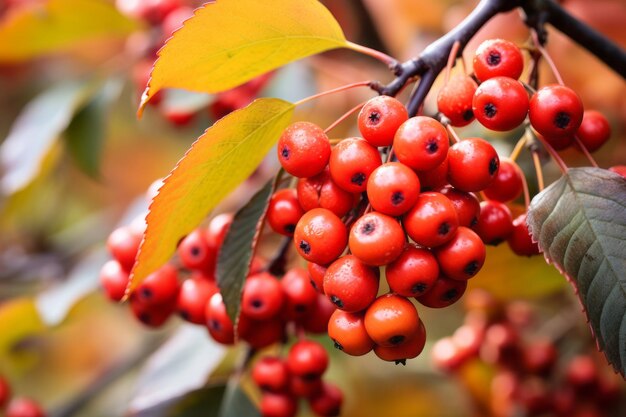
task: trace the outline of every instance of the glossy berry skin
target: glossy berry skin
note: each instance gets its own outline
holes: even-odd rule
[[[328,335],[333,341],[336,348],[352,356],[361,356],[366,354],[372,350],[374,343],[366,331],[363,312],[351,313],[337,309],[332,315],[328,324]]]
[[[611,136],[611,128],[605,116],[600,112],[593,110],[584,111],[582,122],[576,133],[579,139],[589,152],[593,152],[602,147]]]
[[[281,287],[281,283],[273,276],[266,272],[261,272],[248,277],[244,283],[241,306],[241,311],[250,318],[256,320],[267,320],[277,315],[281,310],[285,302],[285,296]]]
[[[132,293],[130,299],[130,309],[134,316],[143,324],[149,327],[157,328],[165,324],[165,323],[175,311],[177,298],[175,297],[158,304],[151,304],[144,301],[139,298],[136,293]]]
[[[528,94],[522,84],[518,81],[514,79],[506,77],[495,77],[484,81],[477,89],[474,96],[472,104],[474,113],[477,120],[484,126],[489,129],[496,131],[508,131],[513,129],[520,125],[524,120],[528,112],[529,104]]]
[[[300,205],[305,211],[309,211],[315,208],[324,208],[330,210],[339,217],[345,216],[355,205],[358,195],[353,194],[341,188],[331,179],[329,170],[325,169],[322,173],[310,178],[302,178],[298,180],[297,187],[297,195]]]
[[[322,382],[321,392],[309,398],[309,404],[313,412],[317,415],[323,417],[335,417],[340,415],[343,401],[343,395],[341,390],[337,387],[326,382]]]
[[[521,195],[523,188],[522,172],[515,162],[505,159],[500,161],[500,164],[498,172],[491,185],[484,190],[485,195],[488,199],[502,202],[506,202],[514,200]]]
[[[449,278],[460,280],[468,280],[478,273],[484,263],[486,255],[485,245],[479,236],[473,231],[466,227],[459,227],[452,239],[435,250],[435,254],[440,267],[443,274]]]
[[[263,394],[260,405],[260,412],[263,417],[295,417],[298,410],[298,405],[296,399],[291,395],[284,393],[270,393],[268,392]]]
[[[374,269],[370,267],[353,255],[346,255],[335,261],[329,266],[325,275],[323,284],[325,294],[336,307],[344,311],[351,312],[357,312],[366,309],[375,299],[378,291],[379,283],[379,275],[378,268]]]
[[[314,124],[309,122],[296,122],[285,129],[278,141],[277,147],[278,159],[282,167],[290,174],[298,178],[310,177],[319,174],[324,169],[328,162],[331,152],[331,147],[327,136],[321,128]]]
[[[419,178],[416,173],[404,164],[397,162],[390,162],[382,165],[374,170],[368,180],[367,189],[367,193],[370,204],[375,211],[391,216],[400,216],[410,209],[415,203],[419,194],[420,188]]]
[[[510,211],[507,206],[502,203],[493,200],[481,201],[481,210],[478,221],[473,229],[478,234],[485,244],[496,246],[507,239],[513,231],[512,216]]]
[[[371,99],[363,106],[358,116],[358,127],[362,137],[366,140],[373,146],[377,147],[390,146],[393,141],[394,135],[399,126],[408,119],[408,114],[406,109],[402,103],[396,99],[389,96],[379,96]]]
[[[166,303],[173,299],[177,298],[179,290],[179,286],[177,269],[173,265],[167,264],[151,274],[143,281],[139,284],[135,291],[137,298],[147,305],[158,305]]]
[[[268,207],[266,216],[269,226],[277,233],[291,237],[295,230],[295,226],[304,213],[304,211],[300,205],[295,189],[284,189],[276,192],[271,197]]]
[[[416,298],[418,302],[428,307],[435,308],[443,308],[453,304],[461,298],[467,287],[467,281],[455,280],[442,275],[437,280],[431,289],[426,293]]]
[[[542,136],[543,138],[553,149],[558,151],[567,149],[574,144],[575,140],[574,135],[566,135],[564,136]]]
[[[210,222],[205,232],[205,238],[208,244],[214,251],[216,255],[221,247],[227,233],[233,220],[234,216],[232,213],[223,213],[214,217]]]
[[[21,398],[17,398],[11,401],[8,406],[6,410],[6,417],[45,417],[46,414],[36,401],[23,397]]]
[[[212,296],[219,291],[215,283],[206,279],[198,278],[191,278],[185,280],[181,285],[177,301],[177,310],[180,316],[185,320],[195,324],[204,324],[206,320],[205,312],[207,303]]]
[[[572,136],[576,133],[582,121],[584,112],[582,101],[575,91],[565,86],[559,85],[549,85],[542,88],[535,93],[530,100],[529,115],[530,122],[533,128],[540,134],[547,137]]]
[[[215,266],[216,253],[215,249],[209,246],[204,231],[197,229],[186,236],[180,243],[177,249],[177,252],[182,263],[186,267],[190,269],[202,271],[211,271]]]
[[[363,139],[359,138],[347,138],[338,143],[332,150],[329,165],[331,178],[337,185],[346,191],[352,193],[360,193],[366,190],[368,178],[375,169],[383,163],[378,150]]]
[[[500,162],[496,151],[490,143],[480,138],[468,138],[453,145],[450,149],[448,157],[448,180],[452,186],[462,191],[469,192],[475,192],[483,190],[491,185],[498,172]]]
[[[459,222],[459,226],[471,227],[477,223],[480,210],[480,203],[476,196],[472,193],[461,191],[451,186],[447,186],[438,190],[451,201],[455,208]]]
[[[134,264],[137,253],[142,237],[140,234],[136,233],[129,227],[121,227],[114,230],[109,236],[107,240],[107,247],[112,256],[117,260],[125,271],[130,272]]]
[[[421,295],[427,292],[433,285],[439,275],[439,266],[435,257],[429,250],[420,248],[413,244],[407,244],[401,255],[393,262],[386,266],[386,279],[390,288],[395,293],[407,297],[413,297]]]
[[[307,262],[307,269],[309,273],[311,280],[311,284],[319,293],[324,294],[323,283],[325,272],[326,274],[327,267],[322,265],[316,264],[311,262]]]
[[[280,342],[284,342],[285,338],[285,323],[282,317],[274,317],[267,320],[255,320],[247,318],[244,314],[239,317],[238,331],[239,337],[250,345],[254,349],[259,350]],[[243,325],[241,320],[246,320]]]
[[[100,283],[107,297],[112,301],[117,302],[121,301],[125,294],[129,279],[129,274],[121,266],[117,260],[110,260],[103,265],[100,271],[99,277]]]
[[[326,334],[328,327],[330,318],[336,310],[335,305],[326,297],[322,294],[317,293],[316,301],[311,309],[309,314],[299,318],[297,323],[307,332],[313,334]]]
[[[308,261],[323,265],[328,264],[338,258],[344,250],[348,241],[348,233],[346,228],[341,219],[329,210],[321,208],[316,208],[305,213],[297,224],[294,234],[294,243],[299,254]]]
[[[426,171],[421,171],[417,172],[420,181],[421,191],[435,191],[444,186],[448,184],[448,179],[447,179],[449,164],[448,158],[446,157],[443,162],[433,169]]]
[[[524,65],[523,57],[519,48],[513,43],[509,41],[501,39],[490,39],[481,43],[477,49],[473,62],[473,67],[475,75],[480,81],[484,81],[494,77],[501,76],[517,79],[522,73]]]
[[[406,240],[404,230],[398,221],[394,218],[378,212],[370,212],[360,217],[353,225],[349,234],[349,247],[352,254],[367,264],[375,266],[385,265],[396,259],[402,251]]]
[[[414,206],[404,217],[403,221],[404,227],[407,233],[413,241],[420,245],[428,247],[436,247],[446,242],[452,237],[458,226],[458,218],[453,203],[442,194],[435,192],[425,192],[419,195],[418,200]]]
[[[287,389],[289,382],[289,372],[286,364],[280,357],[265,356],[253,365],[251,376],[253,380],[260,389],[264,391],[275,392],[281,392]]]
[[[514,219],[512,223],[513,227],[512,233],[508,236],[507,242],[511,250],[516,254],[522,256],[531,256],[540,254],[539,248],[537,243],[533,242],[526,223],[526,214],[524,213]]]
[[[317,342],[310,340],[300,340],[293,345],[289,351],[287,358],[287,365],[290,372],[293,375],[309,379],[318,378],[325,372],[329,361],[327,352],[322,345]]]
[[[213,339],[219,343],[228,345],[234,343],[234,336],[235,334],[233,324],[228,315],[223,301],[222,296],[219,292],[212,296],[206,306],[205,316],[206,318],[206,325],[209,332]]]
[[[423,116],[418,116],[409,119],[399,127],[395,135],[393,145],[394,153],[399,161],[413,169],[419,171],[427,171],[435,168],[443,162],[446,157],[449,146],[449,141],[447,132],[444,126],[436,120],[432,118]]]
[[[425,345],[426,337],[426,332],[422,321],[420,320],[416,333],[409,339],[398,345],[392,346],[382,346],[378,345],[374,347],[374,352],[380,359],[405,365],[407,359],[411,359],[417,357],[422,352]]]
[[[280,282],[286,301],[286,312],[287,318],[293,320],[303,318],[312,314],[318,298],[318,293],[312,285],[310,275],[306,269],[296,267],[291,269],[285,274]]]
[[[4,409],[4,408],[8,403],[11,397],[11,389],[9,384],[7,380],[1,376],[0,377],[0,409]]]
[[[451,126],[459,127],[466,126],[475,119],[472,106],[473,97],[478,86],[472,78],[464,74],[456,74],[440,89],[437,98],[437,106],[439,111],[450,120]]]
[[[366,330],[371,339],[379,346],[385,346],[389,347],[399,345],[413,337],[418,331],[420,321],[418,313],[414,305],[406,298],[402,296],[394,294],[386,294],[379,297],[370,305],[366,311],[364,321]]]

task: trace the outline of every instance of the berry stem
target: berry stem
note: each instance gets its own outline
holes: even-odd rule
[[[371,81],[361,81],[353,83],[344,85],[330,90],[324,91],[319,93],[302,99],[294,103],[294,107],[318,98],[340,92],[359,87],[370,86]]]
[[[539,140],[551,156],[554,161],[555,161],[564,175],[567,172],[568,168],[564,161],[562,159],[554,149],[544,138],[539,136],[540,135],[536,135],[537,140]]]
[[[539,153],[536,149],[531,152],[533,163],[535,168],[539,191],[543,191],[544,187],[544,181],[541,163],[539,155]]]
[[[520,176],[522,181],[522,185],[524,196],[525,208],[527,209],[529,207],[530,201],[530,197],[528,185],[526,178],[526,177],[523,171],[515,161],[509,158],[510,161]],[[522,142],[521,139],[518,143]]]
[[[451,49],[446,67],[444,86],[448,83],[451,70],[454,65],[456,59],[458,55],[460,47],[460,43],[457,39],[457,41],[455,41]]]
[[[360,53],[374,58],[388,66],[394,72],[400,65],[398,61],[394,58],[380,51],[361,45],[348,41],[347,42],[347,48]]]
[[[599,167],[595,160],[590,153],[586,147],[582,142],[576,134],[574,138],[577,144],[588,160],[593,167],[597,168]]]
[[[550,55],[547,51],[541,44],[539,37],[535,29],[531,29],[531,36],[537,50],[541,52],[541,54],[546,61],[550,67],[552,72],[560,85],[565,85],[559,71]]]
[[[462,139],[461,139],[453,128],[449,123],[448,125],[447,123],[446,128],[448,131],[450,136],[453,140],[455,143],[459,143]]]
[[[352,108],[345,113],[341,116],[324,130],[326,134],[334,128],[339,124],[350,116],[354,113],[359,110],[365,105],[367,101],[365,101],[360,103],[356,106]]]
[[[515,162],[527,142],[527,136],[525,133],[518,141],[515,146],[510,155],[509,158],[512,162]]]

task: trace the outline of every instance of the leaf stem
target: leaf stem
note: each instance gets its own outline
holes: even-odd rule
[[[360,103],[346,112],[324,130],[326,134],[347,118],[360,109],[368,102],[366,101]]]
[[[531,153],[536,173],[537,180],[538,184],[538,188],[540,192],[545,188],[544,184],[544,180],[541,163],[539,155],[539,152],[536,150],[532,150]]]
[[[382,52],[353,42],[347,41],[347,48],[360,53],[374,58],[388,66],[390,69],[395,71],[398,68],[399,64],[398,60]]]
[[[350,83],[330,90],[324,91],[319,93],[302,99],[294,103],[294,107],[318,98],[328,95],[348,90],[354,88],[367,86],[371,86],[371,81],[359,81],[361,82]]]
[[[565,85],[556,65],[550,55],[545,48],[541,45],[537,31],[535,29],[531,29],[531,36],[534,44],[538,51],[539,51],[550,67],[552,72],[560,85]]]

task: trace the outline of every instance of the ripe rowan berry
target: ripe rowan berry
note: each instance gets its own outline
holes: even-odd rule
[[[603,114],[594,110],[584,111],[582,121],[576,133],[579,139],[589,152],[593,152],[599,149],[611,136],[611,128],[609,122]]]
[[[434,251],[442,273],[449,278],[460,280],[468,280],[478,273],[484,263],[486,255],[485,245],[479,236],[473,231],[466,227],[459,227],[451,240],[441,246],[437,247]]]
[[[361,311],[367,308],[375,299],[378,291],[379,283],[379,273],[378,268],[371,268],[353,255],[347,255],[338,259],[329,266],[325,275],[323,285],[325,294],[336,307],[344,311],[353,312]]]
[[[124,226],[114,230],[109,236],[107,240],[107,247],[112,256],[117,260],[125,271],[129,272],[132,270],[140,243],[142,239],[141,235],[136,233],[129,227],[124,227]]]
[[[349,234],[349,246],[351,253],[362,261],[370,265],[378,266],[388,264],[398,257],[402,251],[406,240],[404,230],[397,220],[384,214],[376,212],[370,212],[360,217],[353,225]]]
[[[448,178],[447,180],[449,164],[448,157],[446,157],[443,162],[433,169],[426,171],[418,171],[417,173],[420,183],[421,191],[434,191],[448,184]]]
[[[473,230],[478,234],[485,244],[496,246],[507,239],[513,232],[512,216],[508,207],[502,203],[492,200],[488,200],[480,203],[481,209],[478,221]]]
[[[319,174],[325,167],[328,163],[331,152],[331,147],[328,137],[321,128],[314,124],[309,122],[296,122],[286,128],[279,139],[277,145],[278,159],[281,165],[289,174],[300,178],[313,176]]]
[[[288,393],[275,393],[265,392],[261,398],[260,409],[262,417],[293,417],[297,414],[298,406],[296,399]]]
[[[382,165],[375,169],[368,180],[367,187],[367,193],[369,202],[374,210],[390,216],[400,216],[410,209],[416,203],[420,188],[419,178],[416,173],[404,164],[397,162],[390,162]]]
[[[417,333],[420,321],[418,313],[414,305],[406,298],[402,296],[394,294],[386,294],[379,297],[367,308],[364,319],[364,324],[367,332],[371,339],[379,346],[397,346],[410,339]]]
[[[445,337],[438,340],[433,346],[431,356],[434,366],[441,371],[450,373],[458,369],[467,359],[461,352],[459,348],[452,339],[451,337]]]
[[[297,194],[300,205],[306,212],[319,207],[327,209],[335,213],[338,217],[342,217],[348,213],[354,206],[358,199],[358,194],[354,194],[344,190],[340,187],[331,179],[329,169],[327,168],[319,174],[313,177],[299,179],[297,185]]]
[[[303,318],[312,314],[316,303],[318,294],[315,289],[311,284],[311,277],[306,269],[296,267],[291,269],[285,274],[280,282],[286,301],[286,312],[287,318],[293,320]]]
[[[292,237],[297,223],[304,213],[304,211],[300,205],[295,189],[282,189],[273,194],[268,205],[266,217],[269,224],[274,232],[287,236]]]
[[[346,227],[336,215],[327,209],[320,208],[316,208],[305,213],[297,224],[294,234],[294,243],[299,254],[308,261],[323,265],[330,263],[339,257],[346,247],[348,239],[348,233]]]
[[[533,128],[542,135],[546,137],[571,136],[575,134],[581,123],[584,111],[582,102],[579,96],[572,89],[562,85],[549,85],[542,88],[535,93],[530,100],[529,115],[530,122]]]
[[[281,392],[286,390],[288,386],[290,377],[286,363],[280,358],[272,356],[265,356],[253,365],[251,376],[253,380],[260,389],[264,391],[277,392]]]
[[[8,382],[4,377],[0,376],[0,409],[4,409],[11,397],[11,390],[10,386]]]
[[[478,218],[480,211],[480,203],[476,196],[472,193],[462,191],[450,186],[446,186],[437,190],[448,198],[454,206],[459,220],[459,226],[469,227],[475,225],[478,220]]]
[[[407,359],[411,359],[417,357],[422,351],[425,345],[426,337],[425,329],[422,321],[420,320],[416,333],[409,339],[398,345],[392,346],[381,346],[377,345],[373,348],[375,353],[381,360],[389,361],[405,365]]]
[[[140,322],[149,327],[159,327],[163,325],[175,311],[177,298],[176,296],[159,304],[153,304],[146,302],[138,297],[136,293],[132,293],[130,299],[130,307],[133,314]]]
[[[203,271],[212,271],[215,267],[216,253],[215,248],[210,247],[207,241],[204,231],[197,229],[186,236],[178,245],[177,252],[182,263],[186,268]]]
[[[222,344],[233,344],[235,336],[234,328],[233,324],[226,311],[226,308],[223,302],[222,295],[218,292],[212,296],[206,306],[205,316],[207,329],[215,341]]]
[[[181,317],[185,320],[195,324],[202,324],[206,323],[205,311],[207,302],[213,295],[219,291],[214,282],[200,278],[188,278],[182,284],[178,295],[177,304],[177,310]]]
[[[371,145],[377,147],[390,146],[393,141],[394,135],[399,126],[408,119],[408,114],[406,109],[402,103],[393,97],[387,96],[378,96],[369,100],[362,108],[358,116],[358,127],[361,134]]]
[[[241,304],[241,312],[250,318],[256,320],[267,320],[277,315],[281,310],[286,300],[280,282],[268,272],[261,272],[248,277],[244,283]]]
[[[481,82],[497,76],[503,76],[518,79],[522,73],[524,65],[523,57],[519,48],[513,43],[509,41],[501,39],[491,39],[482,42],[477,49],[473,61],[473,67],[475,75]]]
[[[326,297],[322,294],[317,294],[316,301],[311,309],[311,313],[299,321],[306,332],[314,334],[325,334],[327,331],[330,318],[336,310],[335,305]]]
[[[39,405],[38,403],[31,399],[23,397],[14,399],[10,402],[6,410],[6,417],[44,417],[47,415],[44,411]]]
[[[313,396],[320,392],[322,389],[322,379],[318,377],[316,378],[307,378],[296,376],[291,376],[290,381],[289,390],[291,394],[297,397],[303,397],[305,398]]]
[[[248,317],[243,313],[240,317],[238,325],[238,334],[241,340],[245,341],[254,349],[259,350],[280,342],[284,342],[286,337],[285,330],[285,323],[282,317],[274,317],[267,320],[255,320]],[[241,320],[245,320],[243,324]]]
[[[565,372],[565,377],[568,383],[580,392],[593,389],[596,385],[599,378],[598,371],[594,359],[587,355],[578,355],[572,359],[567,366]]]
[[[455,280],[441,275],[435,282],[431,289],[423,295],[416,297],[416,300],[427,307],[436,308],[443,308],[453,304],[461,298],[467,287],[467,281]]]
[[[456,329],[452,336],[452,341],[456,346],[458,354],[465,359],[469,359],[477,356],[484,341],[485,335],[485,326],[481,324],[480,325],[472,324],[465,324]]]
[[[520,125],[526,117],[529,107],[529,101],[527,92],[521,83],[515,79],[504,77],[495,77],[484,81],[477,89],[474,96],[472,104],[475,117],[481,124],[489,129],[497,131],[508,131],[513,129]]]
[[[110,260],[102,266],[99,277],[101,286],[103,287],[105,293],[109,299],[115,302],[121,301],[125,294],[129,279],[129,273],[123,269],[118,261],[114,260]]]
[[[485,341],[481,349],[480,356],[482,360],[490,364],[496,364],[510,368],[514,368],[521,364],[521,352],[520,348],[519,335],[515,328],[509,323],[497,323],[492,325],[486,330],[485,337]]]
[[[416,203],[412,209],[404,216],[403,223],[406,231],[410,238],[418,244],[423,246],[434,247],[441,245],[450,239],[456,230],[459,223],[455,208],[451,201],[446,197],[440,193],[434,192],[426,192],[419,195]]]
[[[537,242],[533,242],[526,223],[526,214],[523,213],[512,221],[513,229],[507,240],[508,245],[515,254],[522,256],[532,256],[540,253]]]
[[[137,298],[147,305],[157,305],[167,303],[171,300],[176,300],[179,290],[179,286],[177,269],[173,265],[167,264],[151,274],[138,285],[135,292]]]
[[[521,195],[523,188],[523,183],[521,171],[515,162],[505,159],[500,161],[500,164],[498,172],[490,186],[484,189],[485,196],[490,199],[502,202],[506,202],[514,200]]]
[[[452,126],[460,127],[465,126],[475,119],[472,107],[473,97],[478,86],[474,80],[465,74],[456,74],[449,79],[448,83],[443,86],[439,91],[437,98],[437,106],[439,111],[450,120]]]
[[[205,232],[206,241],[209,245],[217,253],[221,247],[225,237],[233,221],[234,215],[231,213],[223,213],[214,217],[210,222]]]
[[[324,294],[323,284],[324,276],[325,272],[326,274],[327,267],[322,265],[317,264],[312,262],[307,262],[307,269],[309,273],[311,280],[311,284],[319,293]]]
[[[558,357],[558,353],[554,343],[548,340],[537,340],[531,342],[523,348],[523,362],[525,371],[533,374],[546,376],[550,374],[556,363]]]
[[[308,379],[312,379],[319,378],[326,370],[329,361],[327,352],[322,345],[317,342],[310,340],[300,340],[293,345],[290,349],[287,358],[287,365],[289,370],[292,375],[299,376]]]
[[[450,149],[448,156],[448,180],[452,186],[462,191],[471,192],[480,191],[488,187],[492,182],[498,173],[500,162],[496,151],[490,143],[480,138],[468,138],[453,145]]]
[[[394,153],[398,160],[402,163],[417,171],[426,171],[434,169],[443,162],[446,157],[449,146],[449,140],[447,132],[444,126],[436,120],[432,118],[423,116],[417,116],[409,119],[399,127],[394,137],[393,146]]]
[[[363,312],[351,313],[337,309],[332,315],[328,323],[328,335],[333,341],[336,348],[352,356],[360,356],[364,355],[372,350],[374,343],[366,331]]]
[[[439,266],[435,257],[428,249],[419,248],[413,244],[407,244],[404,250],[400,256],[386,267],[386,279],[391,290],[400,295],[407,297],[413,297],[418,296],[428,291],[437,279],[439,275]]]
[[[351,193],[360,193],[365,191],[367,186],[367,181],[370,175],[382,162],[380,155],[377,149],[361,138],[347,138],[338,143],[332,150],[329,165],[331,178],[341,188]]]
[[[340,415],[343,401],[343,394],[339,388],[327,382],[322,382],[322,387],[320,392],[316,395],[310,398],[309,399],[309,405],[314,413],[321,417],[335,417]]]

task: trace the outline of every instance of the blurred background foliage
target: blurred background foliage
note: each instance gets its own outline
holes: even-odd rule
[[[227,351],[211,342],[205,331],[174,319],[160,331],[146,330],[132,318],[128,308],[108,303],[98,289],[98,271],[107,257],[103,244],[109,232],[147,209],[146,191],[152,182],[166,175],[189,146],[216,118],[251,101],[257,95],[295,100],[346,83],[370,79],[388,82],[392,75],[377,62],[340,49],[293,63],[254,84],[215,96],[166,90],[160,106],[149,108],[140,122],[134,115],[156,48],[168,36],[131,14],[120,1],[90,0],[0,0],[0,249],[0,373],[10,380],[16,392],[38,399],[53,416],[178,415],[215,415],[224,388],[224,382],[241,353],[238,348]],[[420,309],[429,335],[425,353],[400,368],[372,357],[348,357],[333,349],[327,337],[321,339],[333,353],[330,379],[338,383],[346,393],[345,416],[440,416],[485,415],[491,371],[475,363],[452,379],[434,370],[428,355],[435,340],[451,334],[462,322],[464,311],[459,307],[438,311]],[[326,0],[325,4],[339,21],[348,39],[386,52],[403,61],[451,29],[472,10],[475,0]],[[489,289],[497,298],[511,303],[522,298],[533,306],[538,327],[565,312],[568,319],[560,322],[573,339],[570,351],[585,349],[593,343],[567,281],[540,258],[518,258],[505,247],[489,249],[486,267],[470,285]],[[567,84],[579,92],[586,107],[600,110],[610,119],[613,130],[612,140],[594,156],[603,167],[626,162],[626,85],[618,75],[560,34],[550,30],[548,47]],[[626,3],[622,0],[568,0],[561,2],[572,13],[626,48]],[[351,107],[374,95],[372,91],[352,90],[298,108],[296,118],[326,126]],[[498,17],[484,27],[463,54],[469,63],[475,47],[485,38],[502,37],[523,44],[529,35],[516,11]],[[230,196],[215,212],[236,209],[278,166],[271,154],[253,177]],[[459,133],[489,137],[503,154],[508,154],[520,133],[493,134],[473,123]],[[337,138],[358,135],[354,116],[333,131]],[[519,161],[528,174],[531,192],[536,192],[531,162],[524,154]],[[573,149],[563,155],[570,165],[585,165],[584,157]],[[555,81],[545,65],[540,76],[541,84]],[[433,114],[435,94],[430,94],[424,111]],[[559,172],[548,163],[545,174],[553,180]]]

